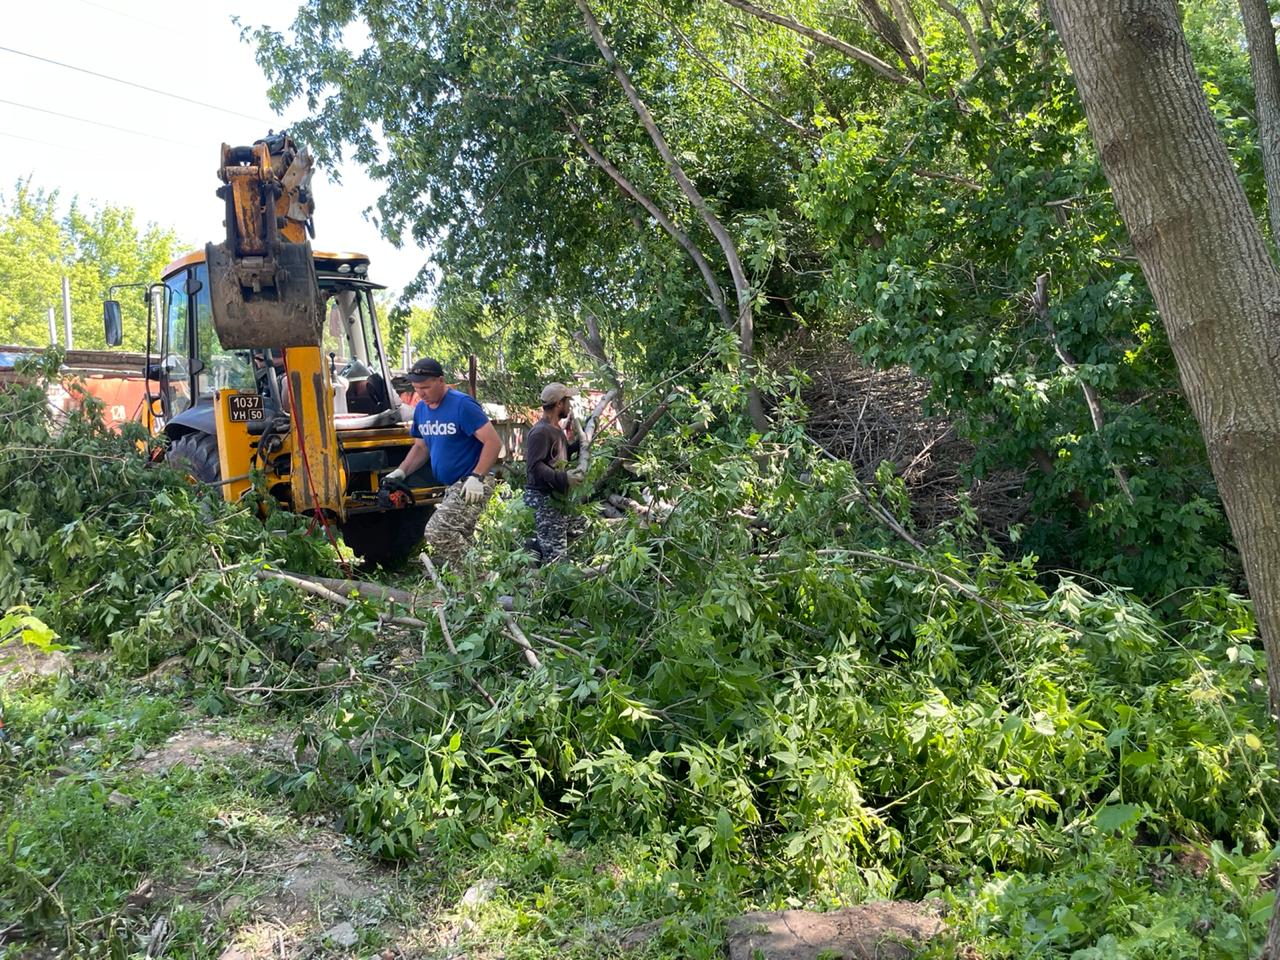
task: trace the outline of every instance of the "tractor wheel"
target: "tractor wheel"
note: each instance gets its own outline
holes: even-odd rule
[[[178,471],[184,471],[199,482],[207,484],[217,483],[221,478],[221,470],[216,437],[211,434],[200,432],[189,432],[172,441],[165,456],[166,462]]]
[[[341,526],[344,541],[356,555],[367,563],[385,567],[397,566],[410,557],[421,542],[426,523],[435,508],[429,506],[419,506],[392,511],[351,515]]]

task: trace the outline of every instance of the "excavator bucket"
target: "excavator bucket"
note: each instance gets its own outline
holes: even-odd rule
[[[310,243],[281,242],[271,245],[265,255],[236,257],[227,243],[206,245],[206,252],[213,324],[223,349],[274,348],[318,346],[322,340],[323,311]]]

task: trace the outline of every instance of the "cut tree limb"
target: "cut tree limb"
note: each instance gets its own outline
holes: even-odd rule
[[[529,641],[511,614],[503,610],[502,615],[507,626],[509,634],[517,645],[521,648],[525,658],[531,668],[536,670],[541,669],[542,665],[537,655]]]
[[[456,658],[461,657],[452,638],[442,604],[436,604],[435,607],[445,644],[450,654]],[[445,593],[443,584],[432,562],[426,553],[421,553],[420,559],[433,581],[438,592],[443,596]],[[496,701],[479,683],[474,677],[466,677],[473,687],[491,707],[496,707]]]
[[[412,599],[412,595],[378,585],[342,579],[314,577],[283,571],[257,570],[254,575],[261,580],[273,580],[283,582],[299,590],[326,600],[345,609],[352,605],[352,601],[334,588],[360,592],[373,598],[401,602],[396,596]],[[455,657],[459,657],[441,607],[435,606],[448,652]],[[387,622],[417,629],[426,629],[429,625],[417,617],[400,616],[385,617]],[[468,676],[467,680],[492,708],[497,703],[474,678]],[[442,589],[437,578],[438,588]]]
[[[589,468],[591,460],[591,446],[595,439],[599,425],[599,419],[601,415],[617,395],[618,390],[610,390],[603,395],[582,425],[579,452],[579,469],[585,473]]]
[[[353,604],[350,599],[313,578],[283,571],[260,570],[255,571],[256,578],[263,581],[272,580],[284,582],[299,590],[321,598],[347,609]],[[388,622],[417,629],[426,628],[426,622],[415,617],[401,616],[390,616],[383,618]]]
[[[621,375],[606,351],[598,319],[591,310],[584,308],[582,313],[586,331],[585,335],[580,331],[575,331],[573,335],[575,340],[586,355],[603,370],[611,385],[616,391],[616,399],[619,405],[619,421],[624,433],[629,434],[634,427],[634,419],[625,403],[625,391]]]
[[[642,441],[668,411],[675,398],[674,393],[656,407],[635,429],[621,446],[598,483],[602,484],[620,472],[636,451]]]
[[[540,668],[541,664],[528,640],[515,622],[509,611],[500,599],[499,610],[508,628],[509,633],[518,646],[522,648],[525,658],[534,669]],[[430,576],[441,595],[446,595],[446,591],[442,580],[429,556],[424,552],[419,555],[419,560]]]

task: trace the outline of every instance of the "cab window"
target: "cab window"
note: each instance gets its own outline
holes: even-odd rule
[[[186,271],[165,281],[164,339],[162,365],[166,380],[165,394],[168,406],[168,415],[173,416],[189,408],[192,404],[189,357],[190,329],[189,298],[185,289]]]
[[[198,283],[198,289],[193,297],[198,341],[198,355],[204,364],[196,378],[198,395],[201,400],[211,399],[217,390],[230,389],[246,392],[255,392],[256,388],[249,350],[226,350],[222,348],[213,325],[210,303],[210,291],[206,266],[202,264],[194,268],[193,275]]]

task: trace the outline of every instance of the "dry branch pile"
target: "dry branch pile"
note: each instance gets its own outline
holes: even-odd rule
[[[903,368],[880,370],[865,366],[847,343],[802,333],[788,339],[774,350],[769,362],[780,372],[799,370],[810,380],[799,392],[809,412],[808,434],[832,455],[853,463],[862,482],[871,483],[880,464],[887,461],[904,481],[911,496],[913,518],[921,528],[928,529],[958,515],[958,496],[967,490],[984,526],[997,536],[1023,516],[1027,508],[1022,473],[1005,473],[976,480],[965,476],[974,452],[972,444],[956,435],[953,425],[944,417],[923,413],[929,385]]]

